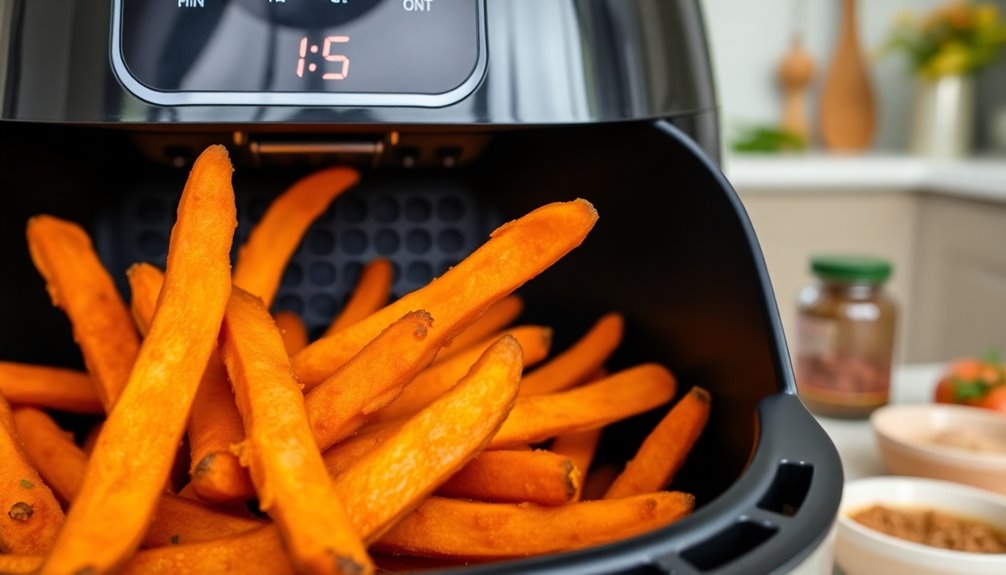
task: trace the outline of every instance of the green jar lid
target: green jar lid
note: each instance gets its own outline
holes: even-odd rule
[[[836,255],[818,255],[811,258],[811,270],[816,276],[829,280],[856,282],[880,283],[885,281],[891,276],[892,266],[890,262],[884,259],[866,256]]]

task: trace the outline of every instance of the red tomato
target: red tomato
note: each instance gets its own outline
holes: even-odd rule
[[[940,403],[945,403],[950,404],[955,403],[954,386],[952,379],[949,377],[942,377],[938,383],[935,390],[934,397],[935,402]]]
[[[993,388],[978,401],[977,405],[981,407],[1006,413],[1006,385],[999,385]]]
[[[934,391],[934,400],[938,403],[963,404],[981,407],[1006,413],[1006,377],[1002,366],[995,362],[967,358],[953,362],[938,383]]]

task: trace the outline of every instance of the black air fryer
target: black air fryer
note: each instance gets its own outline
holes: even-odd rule
[[[126,292],[124,269],[138,260],[163,264],[175,204],[192,160],[209,143],[226,143],[235,162],[241,240],[275,194],[314,168],[337,163],[360,167],[363,183],[337,201],[310,229],[286,272],[275,307],[299,312],[316,336],[343,304],[364,262],[381,255],[396,264],[395,297],[428,282],[483,242],[494,227],[548,202],[587,198],[598,208],[600,221],[582,246],[519,291],[527,303],[522,321],[553,325],[560,350],[608,310],[626,314],[626,337],[610,368],[657,360],[675,372],[682,393],[695,384],[710,390],[714,407],[708,427],[673,487],[697,494],[697,511],[681,522],[637,538],[574,553],[467,568],[470,573],[769,573],[802,567],[832,527],[841,494],[842,472],[835,448],[798,399],[768,276],[752,228],[737,197],[716,166],[718,150],[715,101],[702,18],[696,2],[675,0],[0,0],[0,258],[0,359],[81,367],[65,315],[53,308],[29,259],[23,231],[30,215],[45,212],[83,223],[95,237],[102,259]],[[662,413],[651,413],[606,430],[598,460],[625,461]]]

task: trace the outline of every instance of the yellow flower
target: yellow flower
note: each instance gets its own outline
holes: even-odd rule
[[[945,45],[930,61],[923,69],[923,74],[930,78],[934,78],[945,75],[958,74],[963,72],[966,68],[968,63],[969,55],[967,48],[963,45],[954,41]]]
[[[990,4],[977,5],[975,9],[975,17],[977,28],[991,28],[998,25],[999,13],[997,6]]]

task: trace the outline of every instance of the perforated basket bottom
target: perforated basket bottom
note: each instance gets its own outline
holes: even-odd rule
[[[289,310],[300,314],[312,337],[316,337],[329,325],[355,287],[364,264],[380,256],[392,262],[394,270],[392,297],[396,298],[428,283],[482,244],[500,219],[471,189],[458,179],[425,177],[410,173],[405,178],[391,175],[365,175],[359,185],[336,199],[308,230],[285,271],[273,310]],[[155,181],[137,187],[106,208],[99,218],[96,233],[99,252],[126,295],[125,271],[136,262],[149,262],[163,268],[181,186],[174,182]],[[239,221],[232,258],[274,198],[291,182],[242,181],[234,178]]]

